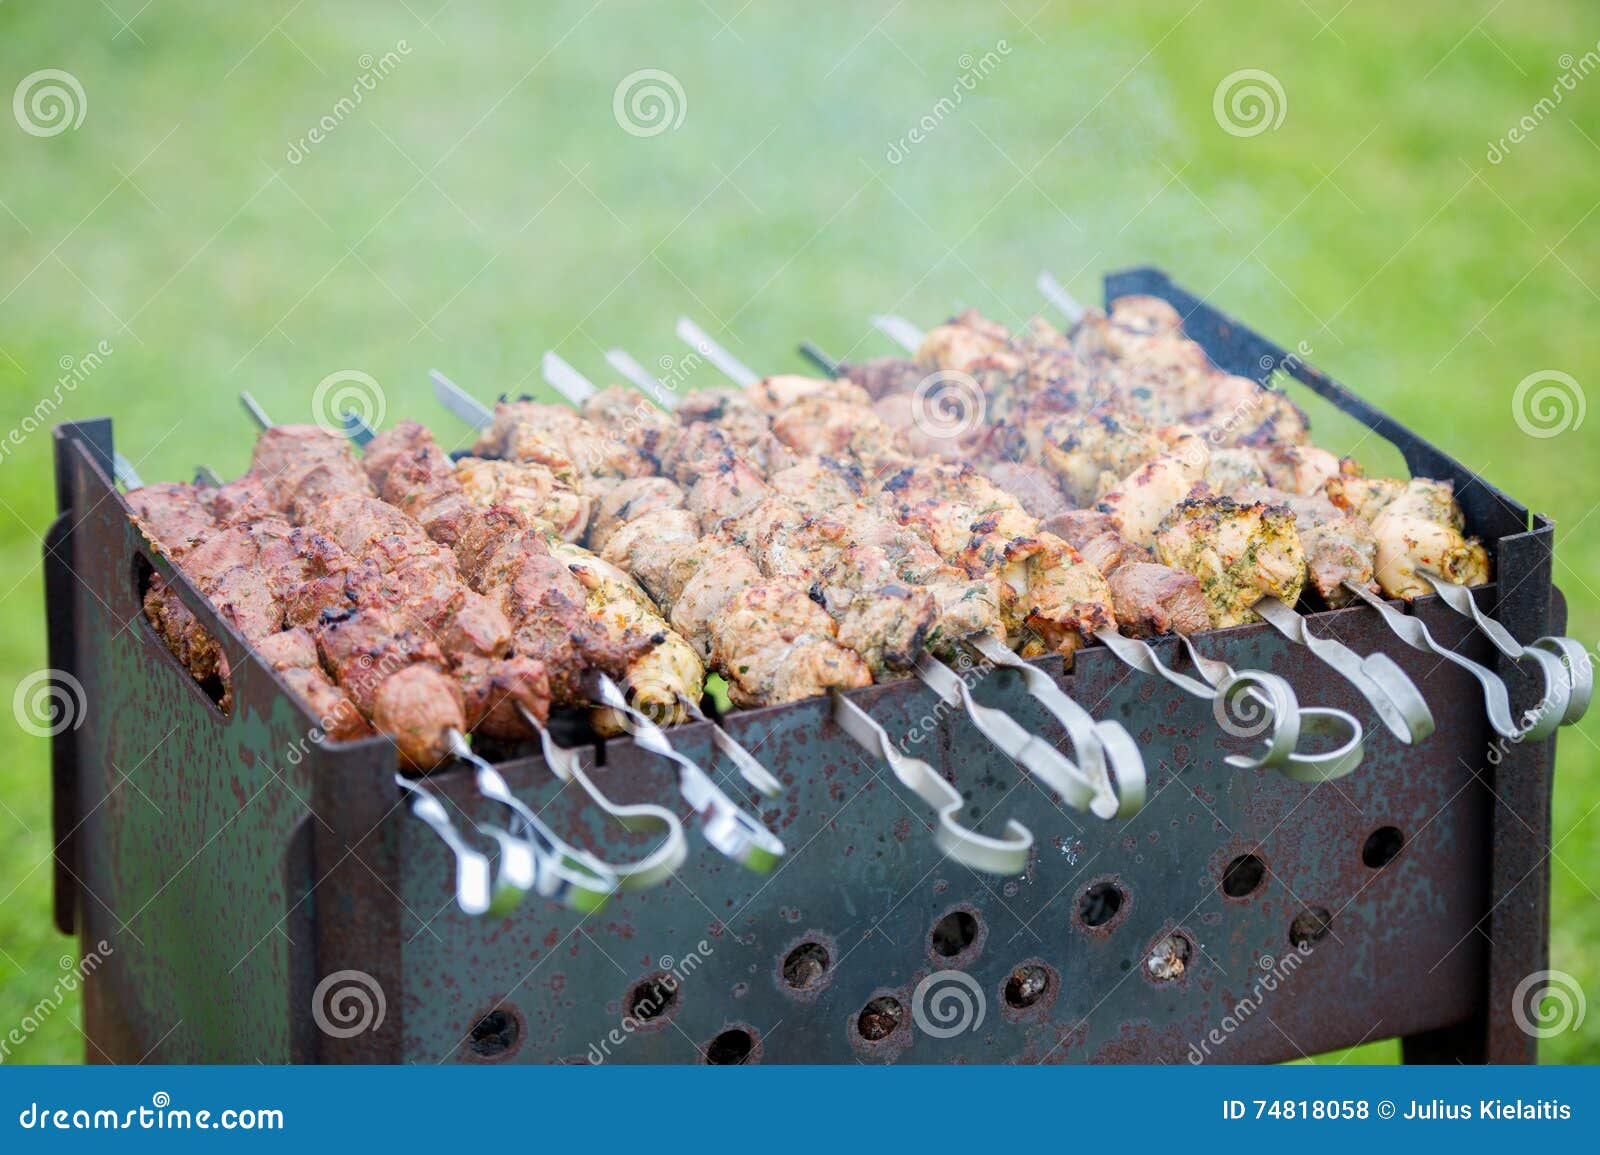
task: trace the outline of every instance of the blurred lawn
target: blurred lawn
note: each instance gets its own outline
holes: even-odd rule
[[[47,139],[26,135],[0,110],[0,393],[11,428],[53,389],[61,364],[107,342],[114,353],[66,399],[57,418],[114,415],[119,443],[149,478],[184,478],[200,460],[237,472],[251,442],[234,395],[249,387],[282,419],[302,418],[315,385],[334,370],[362,369],[383,383],[389,411],[450,424],[429,398],[423,371],[437,364],[483,393],[533,387],[539,354],[551,345],[594,374],[603,348],[623,342],[647,363],[674,349],[672,318],[689,309],[756,366],[791,366],[798,336],[859,356],[887,351],[863,321],[875,309],[934,319],[960,301],[1016,324],[1038,307],[1029,285],[1045,263],[1087,299],[1105,268],[1155,262],[1286,343],[1309,342],[1315,361],[1561,523],[1557,575],[1572,605],[1571,632],[1592,643],[1600,629],[1595,469],[1600,420],[1546,441],[1522,436],[1509,419],[1515,385],[1540,369],[1600,380],[1595,309],[1600,297],[1600,79],[1589,78],[1497,167],[1484,154],[1600,36],[1593,5],[1249,3],[1091,5],[829,5],[581,3],[370,4],[278,1],[234,8],[175,0],[14,1],[0,5],[0,97],[37,69],[64,68],[80,80],[89,102],[82,127]],[[0,1027],[10,1028],[53,984],[66,943],[50,928],[47,746],[7,720],[12,756],[0,764]],[[1553,964],[1600,992],[1598,714],[1562,738],[1555,821]],[[45,664],[38,540],[52,514],[48,435],[36,432],[0,461],[0,685]],[[644,67],[671,71],[687,95],[681,127],[647,139],[620,130],[611,103],[620,78]],[[1272,72],[1287,94],[1283,125],[1248,139],[1223,133],[1212,113],[1221,78],[1247,67]],[[63,1013],[16,1053],[18,1061],[78,1061],[85,1044]],[[1547,1061],[1600,1060],[1600,1015],[1544,1044]],[[974,56],[1000,60],[948,116],[933,111]],[[334,111],[373,56],[399,59],[348,116]],[[297,164],[285,155],[326,114],[340,123]],[[937,126],[896,165],[885,154],[925,115]],[[1382,1062],[1398,1052],[1386,1043],[1354,1056]]]

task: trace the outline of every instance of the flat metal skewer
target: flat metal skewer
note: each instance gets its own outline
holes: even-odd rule
[[[596,674],[587,680],[591,697],[596,703],[615,710],[640,747],[679,766],[679,792],[699,818],[702,832],[713,847],[751,870],[769,872],[787,851],[782,842],[757,820],[744,812],[701,767],[680,753],[656,723],[629,703],[620,687],[608,677]],[[478,429],[485,428],[494,421],[492,412],[436,369],[430,372],[438,398],[453,412]],[[757,779],[757,789],[770,788],[777,780],[769,774]],[[746,767],[736,758],[735,765],[742,771]]]
[[[114,450],[113,455],[113,470],[114,478],[128,491],[143,488],[144,484],[132,462],[121,453]]]
[[[830,692],[833,720],[858,744],[887,763],[898,780],[936,812],[937,823],[932,831],[935,844],[946,855],[975,870],[1002,875],[1016,875],[1026,871],[1034,842],[1031,832],[1015,819],[1007,819],[1004,837],[997,838],[980,834],[963,825],[957,817],[966,802],[960,791],[942,777],[932,766],[897,749],[880,723],[843,693],[837,690]]]
[[[1568,636],[1543,636],[1523,647],[1502,624],[1480,610],[1471,591],[1430,571],[1418,569],[1418,575],[1428,582],[1447,607],[1473,621],[1500,653],[1516,661],[1531,660],[1540,665],[1545,677],[1546,694],[1533,729],[1524,737],[1544,737],[1555,727],[1547,724],[1547,716],[1554,716],[1556,725],[1574,723],[1584,716],[1591,702],[1594,687],[1593,660],[1586,648],[1576,639]],[[1560,695],[1563,680],[1565,684],[1565,699]]]
[[[1061,796],[1073,809],[1086,810],[1093,799],[1100,798],[1100,808],[1092,811],[1099,817],[1112,818],[1122,814],[1123,801],[1115,800],[1101,760],[1099,783],[1053,745],[1026,731],[1014,718],[992,707],[982,706],[972,697],[964,679],[937,658],[924,654],[917,662],[913,673],[951,707],[960,706],[973,726],[993,744],[1037,780]],[[753,372],[687,317],[678,319],[677,332],[737,385],[746,388],[760,380]],[[1142,758],[1137,773],[1130,768],[1128,805],[1132,806],[1140,791],[1135,783],[1143,780]],[[1123,750],[1135,749],[1130,742]]]
[[[676,409],[677,397],[664,383],[624,350],[614,348],[607,351],[604,356],[609,365],[621,376],[643,392],[665,410],[671,412]]]
[[[519,905],[525,889],[511,885],[503,872],[500,883],[495,883],[493,866],[487,857],[468,844],[453,824],[442,802],[418,782],[396,773],[395,784],[412,796],[411,811],[433,830],[454,856],[456,864],[456,901],[459,908],[470,917],[488,914],[499,917],[509,913]]]

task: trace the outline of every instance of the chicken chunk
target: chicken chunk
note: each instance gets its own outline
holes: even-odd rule
[[[1490,575],[1487,551],[1478,539],[1464,536],[1464,518],[1448,482],[1414,478],[1384,507],[1371,524],[1376,543],[1376,577],[1385,594],[1408,599],[1431,592],[1432,586],[1417,571],[1424,568],[1451,582],[1468,586],[1484,585]]]
[[[1199,578],[1213,626],[1224,627],[1255,620],[1252,607],[1264,597],[1273,596],[1292,606],[1298,600],[1306,579],[1306,560],[1292,514],[1285,508],[1257,504],[1241,505],[1228,498],[1204,498],[1183,501],[1164,519],[1156,535],[1156,554],[1160,563],[1187,571]]]

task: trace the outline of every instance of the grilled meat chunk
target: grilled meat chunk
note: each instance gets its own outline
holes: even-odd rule
[[[1292,514],[1285,508],[1257,504],[1241,505],[1228,498],[1204,498],[1181,501],[1163,521],[1156,535],[1156,556],[1161,563],[1188,571],[1199,579],[1214,627],[1226,627],[1256,620],[1251,608],[1264,597],[1276,597],[1291,607],[1297,602],[1306,578],[1305,557]]]

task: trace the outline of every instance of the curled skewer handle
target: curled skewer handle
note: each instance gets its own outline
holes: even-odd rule
[[[1180,634],[1181,642],[1202,676],[1217,687],[1219,695],[1215,707],[1220,725],[1226,717],[1235,728],[1242,723],[1250,730],[1256,729],[1253,723],[1231,712],[1241,705],[1235,695],[1242,694],[1264,711],[1272,730],[1266,755],[1257,761],[1296,782],[1313,783],[1327,781],[1348,775],[1358,768],[1364,756],[1364,730],[1359,720],[1345,711],[1323,707],[1300,708],[1292,688],[1284,678],[1261,671],[1236,672],[1228,663],[1202,655],[1191,638]],[[1313,735],[1322,739],[1321,749],[1301,752],[1301,739]],[[1247,768],[1250,760],[1232,755],[1230,764]]]
[[[1593,692],[1593,662],[1586,649],[1572,637],[1543,636],[1525,646],[1518,642],[1503,625],[1479,609],[1471,590],[1427,570],[1418,570],[1445,604],[1455,612],[1471,619],[1501,654],[1516,661],[1531,660],[1540,666],[1545,679],[1546,692],[1537,711],[1533,727],[1524,733],[1524,738],[1543,738],[1558,725],[1574,723],[1586,713]],[[1565,683],[1564,701],[1557,688]]]
[[[677,336],[701,354],[726,376],[742,387],[747,387],[755,384],[760,380],[760,376],[715,341],[688,317],[680,317],[675,327]]]
[[[961,793],[943,778],[928,763],[898,751],[881,725],[859,706],[837,691],[831,692],[834,721],[865,750],[888,763],[897,780],[937,813],[934,841],[942,852],[972,869],[1000,875],[1021,874],[1027,867],[1034,840],[1030,831],[1015,819],[1008,819],[1003,838],[985,836],[962,825],[956,817],[964,803]]]
[[[679,694],[678,699],[690,716],[711,726],[711,737],[718,750],[729,758],[746,782],[765,797],[772,798],[783,793],[783,784],[755,758],[753,754],[729,734],[703,711],[699,704],[687,695]]]
[[[641,747],[678,765],[680,794],[700,818],[701,828],[708,842],[719,852],[751,870],[762,873],[770,872],[787,851],[783,843],[757,820],[742,810],[698,765],[678,751],[655,722],[633,706],[613,680],[603,674],[592,678],[595,701],[616,711],[624,727]]]
[[[918,656],[916,668],[919,678],[950,706],[963,708],[972,723],[990,742],[1075,809],[1086,810],[1095,795],[1094,786],[1070,760],[1038,736],[1030,733],[1007,713],[975,702],[965,680],[943,663],[925,652]]]
[[[981,635],[967,641],[980,657],[996,666],[1017,671],[1028,693],[1056,718],[1068,734],[1082,772],[1092,783],[1096,794],[1089,810],[1102,819],[1128,818],[1142,808],[1147,794],[1147,778],[1142,755],[1127,730],[1115,721],[1098,721],[1062,690],[1047,674],[1011,651],[1002,641],[990,635]]]
[[[1401,612],[1360,584],[1346,581],[1344,588],[1378,613],[1390,630],[1403,641],[1417,650],[1430,653],[1467,671],[1479,682],[1484,694],[1486,713],[1492,728],[1503,737],[1515,740],[1524,737],[1524,729],[1513,719],[1507,686],[1495,672],[1436,641],[1420,619]],[[1558,675],[1564,684],[1566,676]]]
[[[1529,644],[1529,650],[1548,652],[1558,658],[1566,671],[1569,682],[1570,695],[1566,708],[1561,717],[1562,724],[1573,724],[1582,718],[1587,711],[1592,699],[1594,685],[1593,656],[1577,639],[1566,636],[1545,636]]]
[[[1289,640],[1304,646],[1319,660],[1339,674],[1360,692],[1394,736],[1405,744],[1415,744],[1432,733],[1435,725],[1430,709],[1418,689],[1394,661],[1384,654],[1376,653],[1363,657],[1336,640],[1319,637],[1311,632],[1304,618],[1276,597],[1263,598],[1253,607],[1260,617]]]
[[[1224,760],[1237,768],[1248,769],[1263,766],[1281,767],[1292,757],[1299,741],[1301,712],[1295,694],[1285,679],[1264,671],[1252,670],[1239,673],[1224,661],[1204,657],[1188,636],[1180,634],[1179,638],[1190,659],[1213,689],[1213,712],[1219,727],[1236,736],[1251,737],[1267,732],[1265,754],[1253,759],[1243,755],[1230,755]]]
[[[661,884],[671,877],[687,858],[688,847],[686,835],[677,816],[664,808],[653,804],[618,804],[607,795],[587,775],[578,752],[557,744],[543,725],[525,707],[518,705],[519,713],[538,735],[545,761],[557,777],[575,784],[601,810],[627,830],[659,829],[664,832],[660,845],[638,861],[621,863],[595,859],[595,863],[615,877],[620,891],[638,891]]]
[[[397,774],[395,780],[397,785],[412,796],[412,812],[432,829],[451,852],[456,862],[456,902],[463,913],[473,917],[489,913],[502,915],[517,907],[524,891],[511,885],[495,886],[491,861],[467,843],[453,824],[439,799],[418,783]]]
[[[530,866],[532,888],[542,895],[578,911],[592,912],[601,908],[617,888],[617,879],[588,853],[563,841],[512,791],[495,767],[474,753],[458,730],[449,732],[450,749],[456,757],[474,768],[476,785],[483,796],[507,808],[517,821],[516,855],[509,861],[515,877],[521,877],[524,853],[532,858]],[[508,872],[507,859],[502,855],[502,873]]]

